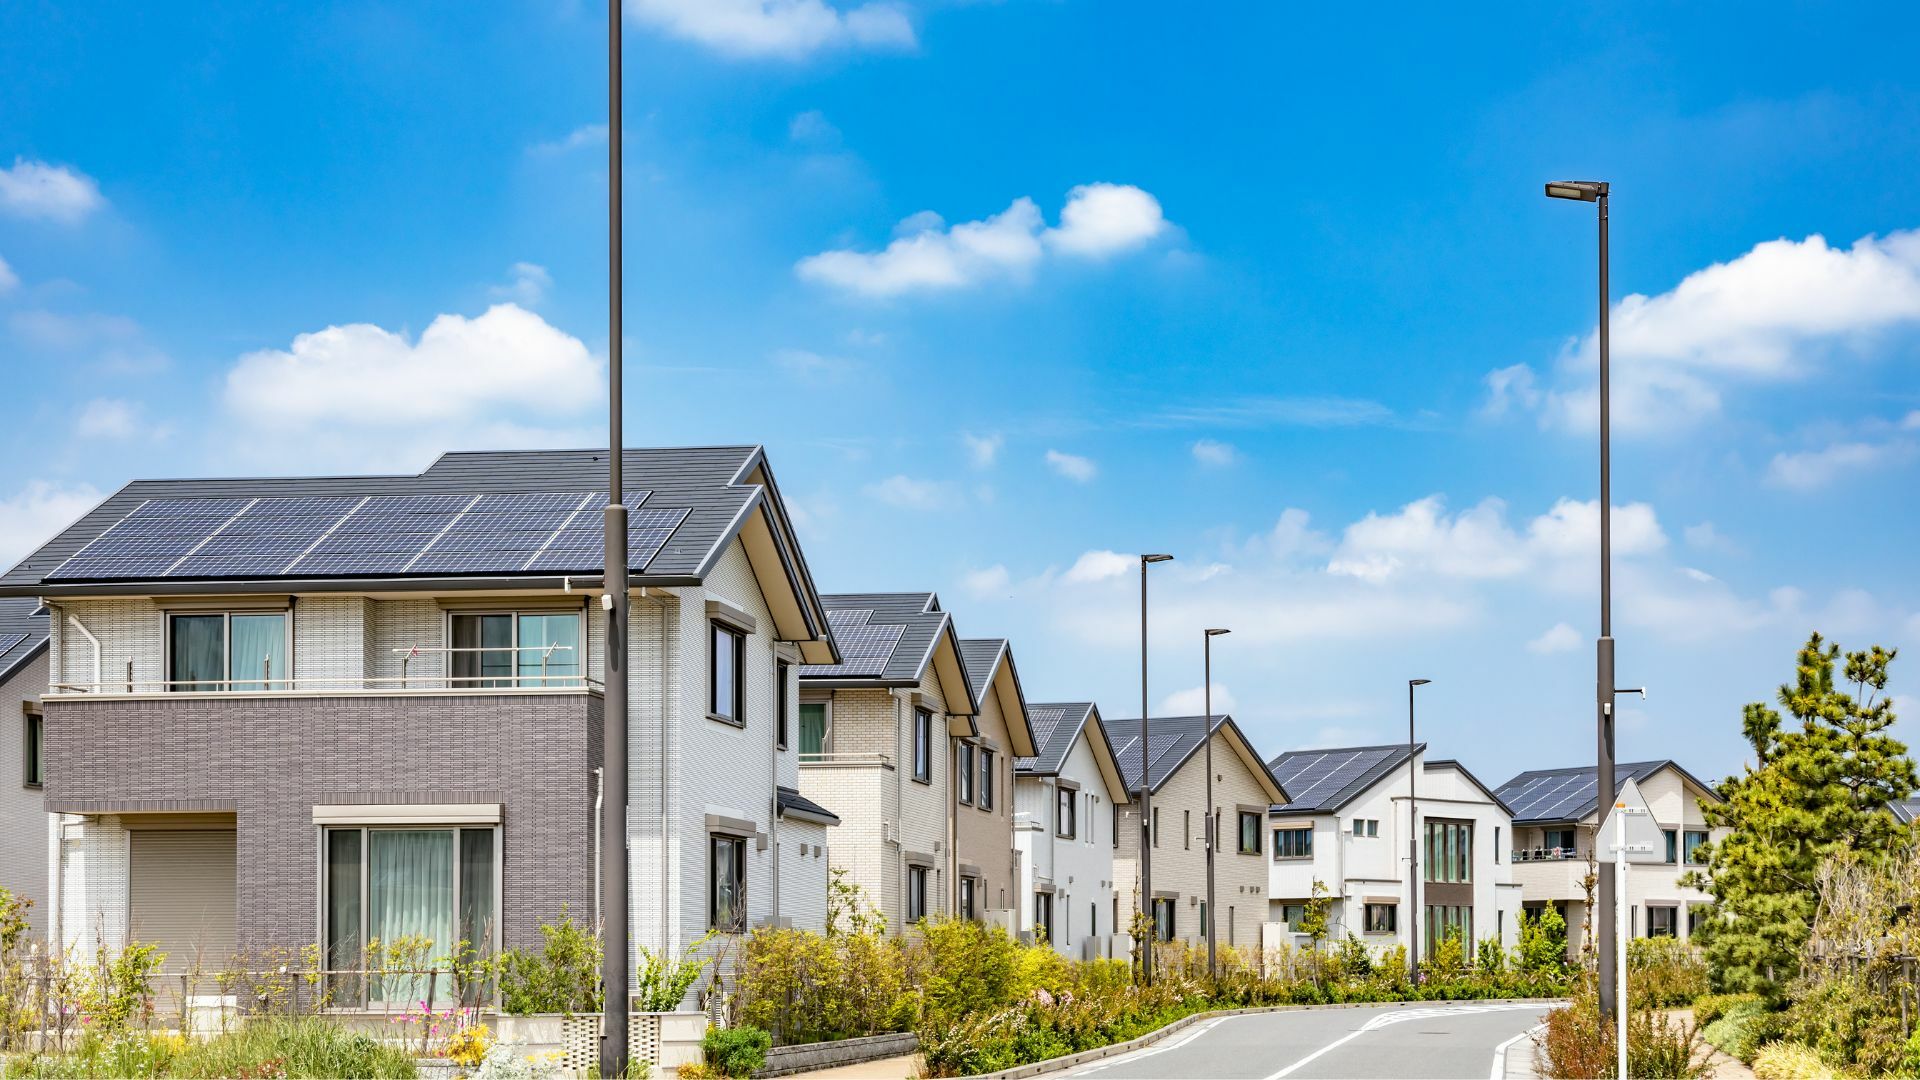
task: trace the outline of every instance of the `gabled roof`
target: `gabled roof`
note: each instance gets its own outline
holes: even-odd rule
[[[977,703],[950,614],[941,609],[936,593],[832,593],[820,597],[841,653],[839,663],[803,665],[799,672],[804,683],[828,688],[911,687],[919,685],[932,669],[942,688],[949,715],[972,716],[977,712]]]
[[[1423,771],[1436,771],[1449,770],[1456,771],[1510,816],[1513,811],[1494,791],[1490,789],[1474,774],[1456,759],[1434,759],[1423,763]]]
[[[64,573],[61,565],[145,504],[172,508],[246,507],[256,500],[313,499],[344,522],[365,498],[372,505],[389,496],[479,496],[596,493],[606,488],[607,451],[583,450],[457,452],[444,454],[422,473],[407,475],[150,480],[131,481],[0,577],[0,596],[128,595],[397,590],[560,588],[564,578],[580,589],[599,587],[599,558],[565,576],[553,570],[413,573],[390,569],[336,573],[300,569],[307,556],[290,554],[284,563],[247,547],[249,529],[230,530],[220,537],[228,559],[183,559],[152,570],[134,566],[108,577],[79,559]],[[656,523],[652,543],[634,549],[633,586],[699,585],[736,537],[744,543],[782,638],[801,642],[804,658],[817,663],[835,659],[823,609],[764,456],[758,445],[624,450],[625,487]],[[217,514],[211,508],[199,517],[231,524],[247,511]],[[589,532],[598,503],[573,515]],[[420,540],[422,553],[440,539]]]
[[[1920,820],[1920,796],[1896,801],[1888,803],[1888,808],[1899,822],[1905,824]]]
[[[0,685],[12,678],[17,672],[47,649],[49,637],[49,615],[36,599],[0,599]]]
[[[1149,738],[1146,749],[1149,790],[1157,791],[1195,754],[1205,745],[1209,733],[1222,733],[1267,792],[1271,803],[1284,803],[1290,800],[1285,788],[1264,763],[1229,715],[1221,714],[1210,718],[1199,716],[1148,718]],[[1116,730],[1122,734],[1114,750],[1129,791],[1138,793],[1142,788],[1141,751],[1138,720],[1115,720]]]
[[[1598,804],[1595,767],[1589,766],[1523,772],[1499,787],[1495,795],[1511,809],[1515,825],[1577,823],[1597,814]],[[1670,759],[1615,764],[1616,786],[1631,778],[1639,785],[1662,770],[1671,769],[1710,798],[1719,801],[1717,792]]]
[[[1025,699],[1009,644],[1006,639],[960,639],[960,653],[976,703],[983,708],[991,695],[997,699],[1008,728],[1012,754],[1017,757],[1036,754],[1035,738],[1030,711]]]
[[[1389,745],[1292,751],[1278,756],[1269,763],[1269,768],[1292,797],[1291,801],[1273,807],[1273,813],[1304,815],[1337,812],[1406,762],[1411,754],[1406,744]],[[1425,743],[1417,746],[1424,751]]]
[[[776,795],[777,809],[782,817],[789,817],[834,827],[841,823],[841,819],[831,811],[801,794],[797,789],[777,785]]]
[[[1130,796],[1108,733],[1095,705],[1091,702],[1030,704],[1037,753],[1032,756],[1016,758],[1014,763],[1016,776],[1059,776],[1076,741],[1085,733],[1110,798],[1119,803],[1130,802]]]

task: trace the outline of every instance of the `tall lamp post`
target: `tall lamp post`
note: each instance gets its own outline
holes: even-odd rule
[[[628,557],[627,512],[623,502],[622,200],[622,45],[621,2],[609,0],[609,191],[608,214],[609,266],[609,451],[608,502],[604,512],[604,564],[602,605],[607,619],[603,681],[603,773],[605,794],[599,826],[601,833],[602,982],[604,1006],[601,1076],[625,1076],[628,1053],[629,967],[628,758]]]
[[[1547,197],[1596,203],[1598,223],[1598,302],[1600,529],[1600,633],[1596,644],[1597,806],[1603,811],[1613,805],[1616,790],[1615,763],[1615,641],[1611,634],[1610,517],[1610,385],[1609,186],[1608,182],[1566,181],[1545,184]],[[1612,945],[1615,929],[1614,868],[1610,860],[1599,859],[1594,919],[1599,960],[1599,995],[1602,1015],[1614,1012],[1615,957]]]
[[[1205,748],[1205,812],[1206,902],[1204,932],[1206,937],[1209,977],[1217,976],[1216,951],[1215,852],[1217,841],[1217,817],[1214,805],[1213,788],[1214,773],[1211,751],[1212,722],[1210,660],[1212,638],[1228,634],[1230,630],[1223,628],[1210,628],[1203,631],[1203,692],[1205,719],[1203,736]]]
[[[1169,554],[1142,554],[1140,558],[1141,636],[1141,692],[1140,745],[1141,777],[1141,843],[1140,876],[1141,900],[1152,928],[1142,951],[1142,973],[1144,983],[1152,985],[1153,947],[1157,940],[1157,914],[1153,903],[1151,887],[1151,854],[1153,835],[1151,819],[1148,741],[1149,734],[1147,569],[1152,564],[1170,561],[1174,558]]]
[[[1408,926],[1410,969],[1412,979],[1417,982],[1419,971],[1419,937],[1421,926],[1421,900],[1418,851],[1419,837],[1419,821],[1417,811],[1417,780],[1415,730],[1415,688],[1431,683],[1431,679],[1415,678],[1408,681],[1409,851],[1409,882],[1410,918]]]

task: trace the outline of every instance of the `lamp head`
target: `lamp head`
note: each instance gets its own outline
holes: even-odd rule
[[[1231,632],[1228,628],[1209,628],[1204,631],[1205,636],[1210,638],[1212,637],[1225,635]]]
[[[1409,679],[1409,686],[1419,686],[1428,685],[1431,681],[1430,679],[1422,678],[1418,678],[1414,679]]]
[[[1174,557],[1170,554],[1144,554],[1140,557],[1143,563],[1148,564],[1172,561]]]
[[[1548,197],[1590,202],[1594,202],[1609,193],[1609,184],[1605,182],[1581,181],[1558,181],[1545,184],[1545,192]]]

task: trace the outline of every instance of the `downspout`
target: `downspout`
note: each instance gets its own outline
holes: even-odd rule
[[[655,604],[658,614],[658,649],[656,659],[662,674],[659,712],[660,724],[658,733],[659,749],[660,823],[661,850],[660,857],[661,947],[663,958],[673,952],[672,933],[667,914],[672,911],[669,875],[671,834],[668,817],[669,799],[667,788],[668,761],[667,746],[667,696],[664,682],[665,660],[668,638],[665,603],[661,601]],[[682,691],[685,683],[685,656],[680,667]],[[641,587],[642,598],[651,597],[650,589]]]
[[[93,678],[92,682],[93,692],[97,693],[102,692],[102,647],[97,638],[86,628],[77,615],[67,612],[66,617],[69,623],[83,635],[91,646],[93,656],[92,665]]]
[[[780,917],[780,870],[781,856],[778,825],[780,814],[778,784],[779,741],[778,736],[780,725],[786,721],[786,716],[776,717],[774,736],[769,739],[771,773],[768,834],[772,860],[772,906],[769,915],[770,924],[777,925]],[[774,659],[774,670],[781,683],[776,692],[776,704],[785,704],[789,699],[785,684],[787,673],[776,652]]]
[[[602,889],[601,863],[602,841],[602,830],[594,828],[593,855],[594,874],[593,878],[594,892],[593,925],[603,933],[601,905]],[[592,770],[595,782],[595,793],[593,819],[597,824],[600,820],[604,801],[605,788],[604,767],[597,767]]]
[[[949,900],[947,908],[950,917],[959,917],[957,902],[959,889],[957,851],[957,793],[956,782],[958,766],[957,740],[949,736],[949,766],[946,779],[946,824],[947,850],[946,854]],[[940,719],[945,727],[944,713]]]

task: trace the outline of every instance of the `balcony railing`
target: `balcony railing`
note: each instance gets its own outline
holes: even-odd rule
[[[50,684],[49,696],[124,694],[216,694],[298,694],[363,692],[533,691],[567,689],[604,689],[602,681],[578,673],[572,660],[556,665],[551,660],[556,651],[572,652],[571,646],[549,645],[513,648],[409,647],[390,650],[400,658],[400,676],[275,676],[271,657],[263,659],[259,676],[234,679],[157,679],[136,677],[134,661],[128,661],[124,678],[87,683],[57,682]],[[539,671],[447,675],[442,672],[415,673],[409,669],[412,662],[427,654],[513,654],[519,652],[540,653]]]
[[[867,766],[892,767],[891,756],[884,753],[800,753],[798,762],[803,766],[815,765],[822,766]]]
[[[1577,849],[1570,847],[1537,847],[1512,850],[1512,859],[1514,863],[1532,862],[1565,861],[1582,858]]]

